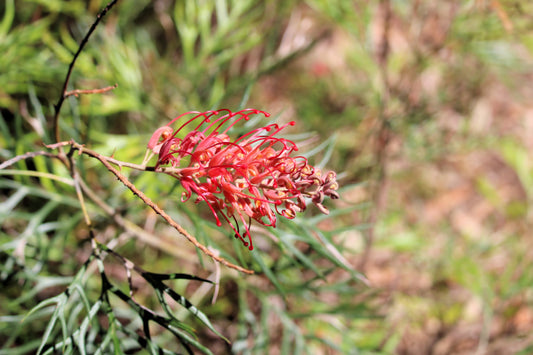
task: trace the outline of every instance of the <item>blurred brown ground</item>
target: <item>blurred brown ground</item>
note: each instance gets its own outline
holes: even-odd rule
[[[352,130],[354,161],[369,156],[376,165],[368,187],[354,189],[345,193],[344,198],[349,201],[371,199],[375,202],[373,215],[354,214],[354,224],[370,220],[375,225],[370,234],[353,232],[354,245],[372,239],[370,247],[360,247],[350,261],[359,266],[379,293],[379,313],[385,317],[389,335],[383,338],[383,347],[395,336],[394,353],[401,354],[508,354],[533,351],[533,315],[531,285],[512,286],[528,279],[533,260],[529,187],[524,176],[531,173],[530,165],[533,145],[533,62],[530,52],[516,39],[532,29],[515,28],[511,2],[477,1],[468,7],[460,2],[413,1],[410,13],[398,14],[388,1],[381,1],[372,11],[372,19],[367,34],[374,58],[383,77],[385,100],[382,114],[369,108],[363,121]],[[287,51],[326,31],[328,35],[295,64],[293,68],[319,79],[333,75],[355,79],[364,77],[348,60],[354,41],[345,29],[322,23],[319,14],[303,6],[287,26],[293,38],[284,38]],[[483,63],[469,51],[473,46],[450,32],[470,15],[494,16],[507,34],[504,39],[519,63],[519,67],[508,67]],[[299,103],[283,74],[264,78],[260,84],[264,100],[284,108],[286,116],[296,120]],[[390,128],[403,126],[397,120],[421,111],[420,128],[408,129],[423,136],[424,142],[419,148],[438,151],[428,158],[423,151],[417,157],[407,146],[409,137],[405,130]],[[424,239],[424,245],[405,250],[392,249],[386,240],[405,233],[413,233]],[[395,212],[401,215],[393,225],[382,221]],[[350,131],[350,117],[346,117],[345,127]],[[481,286],[468,283],[471,278],[478,280]],[[487,250],[470,255],[484,245]],[[452,260],[443,260],[443,255],[452,255]]]

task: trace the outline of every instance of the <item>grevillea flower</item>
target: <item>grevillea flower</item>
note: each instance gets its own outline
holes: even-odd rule
[[[283,125],[272,124],[251,131],[233,140],[228,135],[230,128],[240,121],[249,119],[251,115],[261,114],[268,118],[268,113],[253,109],[246,109],[234,113],[225,109],[216,111],[198,112],[187,112],[175,118],[166,125],[157,129],[148,143],[149,153],[158,155],[156,168],[170,165],[172,169],[165,169],[166,173],[178,179],[185,190],[182,195],[182,201],[187,201],[195,193],[197,203],[205,201],[215,217],[217,225],[221,226],[220,217],[228,222],[237,237],[252,251],[253,245],[249,229],[252,219],[265,226],[276,227],[276,213],[292,220],[297,213],[306,210],[306,198],[310,199],[324,214],[330,213],[322,203],[326,196],[334,199],[338,199],[336,173],[332,171],[323,174],[321,170],[310,165],[305,157],[291,155],[298,150],[295,143],[287,139],[275,136],[287,126],[293,126],[294,121]],[[172,128],[172,124],[186,116],[192,116],[176,129]],[[239,229],[241,224],[244,228],[243,232]]]

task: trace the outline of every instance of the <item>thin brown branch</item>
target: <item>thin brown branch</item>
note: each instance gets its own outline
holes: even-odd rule
[[[89,155],[93,156],[98,155],[99,159],[103,159],[108,162],[117,166],[120,168],[125,167],[141,171],[155,171],[157,170],[153,167],[148,167],[144,165],[136,164],[122,161],[109,157],[100,154],[94,151],[84,147],[81,145],[79,146],[83,147],[83,152]],[[157,169],[158,172],[164,172],[160,169]]]
[[[88,90],[79,89],[68,91],[64,93],[64,97],[66,98],[70,96],[74,96],[78,97],[79,95],[86,94],[99,94],[107,92],[112,90],[118,87],[118,84],[115,84],[115,85],[102,88],[98,89],[86,89]]]
[[[248,274],[253,274],[253,271],[243,268],[228,261],[223,258],[216,255],[185,230],[158,206],[139,190],[123,175],[110,164],[112,164],[122,167],[128,167],[137,170],[179,174],[179,170],[171,168],[156,168],[121,161],[108,157],[104,156],[73,141],[65,141],[44,146],[50,149],[55,149],[70,146],[81,154],[85,154],[97,159],[123,183],[127,187],[146,204],[162,217],[175,229],[194,245],[201,250],[208,256],[226,266]],[[146,235],[140,231],[140,228],[124,219],[110,206],[100,199],[84,182],[73,168],[74,164],[63,154],[55,154],[43,151],[31,152],[13,158],[1,164],[0,169],[10,166],[18,161],[36,156],[47,156],[60,159],[71,171],[71,174],[75,180],[77,194],[79,199],[81,194],[80,187],[85,194],[114,219],[117,224],[143,237],[142,239],[152,245],[155,244],[152,238],[146,238]],[[87,213],[84,214],[88,220]],[[83,198],[79,200],[82,202]]]
[[[71,150],[68,155],[68,158],[70,162],[70,173],[73,179],[76,192],[78,200],[79,200],[83,215],[86,223],[89,229],[93,228],[92,227],[92,223],[88,213],[80,184],[80,176],[78,171],[75,167],[72,157],[73,150]]]
[[[388,192],[388,152],[392,134],[390,130],[390,113],[388,108],[390,97],[390,82],[388,72],[388,64],[390,53],[390,35],[392,16],[392,12],[390,0],[380,0],[379,8],[381,19],[381,35],[378,41],[377,59],[382,85],[381,98],[377,120],[377,126],[374,149],[375,155],[375,164],[377,173],[376,180],[371,192],[375,206],[371,211],[368,220],[370,227],[365,235],[366,242],[358,269],[363,273],[370,258],[370,254],[373,247],[375,236],[375,225],[386,201],[386,197]]]
[[[44,151],[38,151],[36,152],[30,152],[16,156],[0,164],[0,170],[8,167],[16,163],[16,162],[30,158],[34,158],[38,156],[45,156],[55,158],[59,158],[58,154],[56,154]]]
[[[56,142],[60,142],[59,118],[59,114],[63,103],[66,97],[68,84],[70,80],[74,66],[78,58],[88,41],[90,37],[102,19],[112,7],[116,4],[118,0],[111,0],[106,6],[97,16],[95,22],[92,24],[87,33],[80,43],[78,50],[75,54],[70,64],[66,75],[58,102],[54,106],[55,112],[53,122],[54,135]]]
[[[101,159],[105,159],[106,161],[119,167],[120,168],[125,167],[140,171],[151,171],[161,173],[169,174],[176,177],[180,177],[182,169],[178,168],[168,167],[159,167],[147,166],[143,164],[138,164],[122,161],[106,156],[100,154],[95,151],[91,150],[87,148],[83,147],[84,152],[89,155],[94,155],[98,154]],[[65,141],[44,146],[51,149],[56,149],[60,147],[68,146],[72,146],[72,141]]]
[[[495,0],[491,0],[491,6],[498,16],[503,26],[507,32],[508,33],[512,33],[514,28],[513,24],[504,8],[499,1]]]
[[[71,142],[69,141],[64,141],[60,142],[52,144],[44,144],[45,147],[51,149],[55,149],[66,146],[70,146],[71,144]]]
[[[127,232],[136,236],[140,241],[169,254],[192,263],[195,259],[195,254],[192,254],[185,249],[178,246],[161,237],[148,232],[138,226],[134,223],[124,218],[112,207],[104,201],[88,186],[81,177],[79,181],[84,194],[98,206],[101,210],[112,218],[116,224],[122,228]]]
[[[206,247],[198,241],[195,237],[191,235],[176,222],[162,209],[158,206],[132,183],[108,162],[107,158],[96,152],[85,148],[84,146],[72,141],[71,145],[73,149],[78,150],[80,154],[86,154],[97,159],[127,187],[133,194],[137,196],[147,205],[164,219],[171,226],[175,229],[183,236],[204,253],[213,259],[230,268],[249,274],[253,274],[253,271],[244,268],[234,264],[221,257],[217,256]]]

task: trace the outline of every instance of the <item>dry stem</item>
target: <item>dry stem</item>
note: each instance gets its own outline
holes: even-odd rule
[[[118,84],[115,84],[115,85],[102,88],[98,89],[85,89],[87,90],[79,89],[73,90],[65,92],[64,91],[64,96],[65,98],[71,96],[76,96],[83,94],[99,94],[107,92],[112,90],[118,87]]]
[[[133,194],[137,196],[147,205],[164,219],[171,226],[175,229],[195,246],[208,256],[226,266],[248,274],[253,274],[253,271],[239,266],[232,263],[223,258],[216,255],[185,230],[166,213],[163,209],[158,206],[123,175],[108,162],[110,158],[106,157],[71,140],[70,144],[73,149],[78,150],[81,154],[85,154],[97,159],[127,187]],[[127,164],[123,162],[120,162],[119,166],[126,166]]]
[[[45,146],[51,149],[56,149],[71,145],[72,150],[70,154],[76,149],[80,154],[85,154],[97,159],[129,189],[147,205],[164,219],[171,226],[175,229],[195,246],[214,260],[226,266],[247,274],[253,274],[253,271],[236,265],[217,255],[202,244],[193,236],[184,229],[167,214],[163,209],[158,206],[115,168],[110,164],[114,164],[120,167],[127,167],[144,171],[154,171],[166,173],[170,172],[175,173],[174,169],[148,167],[141,165],[124,162],[108,157],[102,155],[81,145],[72,140],[68,142],[66,141]],[[92,227],[83,200],[82,190],[94,200],[94,193],[87,194],[88,190],[92,192],[79,177],[79,174],[75,168],[72,160],[67,158],[63,153],[55,154],[43,151],[29,152],[15,157],[0,164],[0,169],[3,169],[21,160],[38,156],[46,156],[59,159],[69,168],[74,181],[76,192],[82,206],[84,217],[90,229]],[[112,209],[108,206],[110,208],[102,208],[105,212],[110,214],[114,217],[117,216]],[[114,218],[121,225],[126,226],[125,220]],[[97,204],[101,206],[103,201],[98,198],[96,199],[101,202]]]

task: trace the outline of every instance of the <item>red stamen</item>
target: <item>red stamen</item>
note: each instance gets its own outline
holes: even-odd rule
[[[224,218],[244,245],[252,251],[253,245],[249,227],[253,218],[261,225],[275,227],[277,214],[290,219],[307,207],[304,197],[310,197],[322,213],[328,210],[322,205],[324,197],[338,198],[336,176],[332,171],[323,176],[309,164],[306,158],[301,156],[293,157],[289,156],[299,148],[293,141],[275,136],[288,126],[295,125],[294,121],[281,125],[273,123],[250,131],[235,140],[230,140],[227,134],[238,122],[249,120],[251,115],[261,114],[269,118],[268,112],[252,109],[246,109],[234,113],[226,109],[221,110],[201,112],[187,112],[177,117],[165,126],[155,131],[147,146],[159,156],[155,167],[170,163],[175,169],[167,174],[179,179],[184,189],[181,201],[187,201],[194,192],[198,197],[196,202],[205,201],[215,217],[217,225],[221,225],[220,215]],[[187,114],[195,114],[175,131],[169,126]],[[176,136],[194,121],[201,118],[201,122],[181,139]],[[241,234],[239,227],[241,222],[246,230]]]

